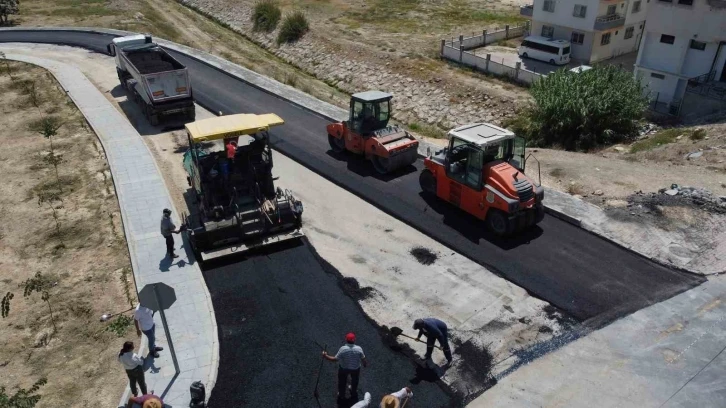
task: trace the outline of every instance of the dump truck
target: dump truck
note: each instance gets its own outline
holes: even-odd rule
[[[371,160],[374,168],[381,175],[412,164],[416,161],[419,142],[409,133],[397,126],[388,124],[391,114],[391,103],[392,95],[381,91],[367,91],[352,95],[350,102],[349,120],[327,125],[327,129],[329,144],[332,150],[337,153],[348,151],[362,155]]]
[[[128,93],[128,97],[140,105],[145,116],[151,125],[157,126],[161,119],[173,115],[183,115],[186,119],[194,121],[195,115],[195,109],[191,85],[187,68],[175,59],[161,47],[153,42],[151,36],[145,35],[134,35],[114,38],[107,48],[109,54],[115,57],[117,74],[121,85]]]
[[[525,141],[510,131],[487,123],[474,123],[455,128],[448,133],[449,142],[447,147],[434,153],[429,152],[424,160],[424,168],[418,177],[423,192],[448,202],[485,222],[487,228],[497,236],[509,236],[538,223],[544,218],[544,188],[525,174]]]
[[[272,174],[273,162],[269,139],[269,127],[282,125],[284,121],[276,114],[235,114],[196,121],[185,125],[189,147],[183,156],[183,164],[190,187],[189,198],[196,213],[182,214],[183,230],[197,260],[201,262],[220,257],[245,252],[249,249],[302,237],[302,219],[303,205],[290,191],[276,187]]]

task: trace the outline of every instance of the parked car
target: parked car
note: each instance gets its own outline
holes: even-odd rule
[[[570,72],[577,73],[579,73],[592,69],[592,67],[587,65],[583,65],[570,69]]]
[[[571,45],[569,41],[563,40],[557,40],[545,37],[537,36],[528,36],[523,41],[518,50],[519,57],[530,58],[548,62],[554,65],[567,65],[570,61],[570,55]]]

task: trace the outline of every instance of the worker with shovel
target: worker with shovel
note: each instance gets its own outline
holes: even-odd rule
[[[400,390],[394,393],[384,396],[380,404],[380,408],[402,408],[408,401],[413,395],[411,388],[405,387]],[[402,399],[403,401],[404,399],[403,406],[401,404]]]
[[[448,341],[448,328],[444,322],[435,318],[426,318],[422,319],[416,319],[413,326],[413,330],[420,330],[416,340],[420,341],[421,336],[425,335],[427,339],[427,350],[424,359],[430,359],[434,348],[435,342],[438,341],[443,351],[448,363],[450,364],[452,360],[452,356]]]

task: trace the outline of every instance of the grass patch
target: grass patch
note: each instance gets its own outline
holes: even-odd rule
[[[483,10],[471,7],[466,0],[455,0],[433,3],[420,0],[399,0],[395,1],[383,0],[374,0],[366,10],[347,13],[337,21],[352,27],[359,27],[361,23],[373,24],[392,32],[406,32],[411,33],[430,32],[433,24],[439,31],[447,31],[465,25],[515,24],[522,23],[526,20],[514,13],[504,13],[487,10]]]
[[[182,36],[180,31],[170,23],[169,23],[167,19],[147,2],[143,13],[146,20],[147,20],[151,23],[148,27],[152,35],[160,37],[164,39],[176,42],[181,42],[180,40]]]
[[[438,127],[426,124],[420,124],[415,122],[408,124],[408,128],[412,131],[426,137],[433,138],[441,139],[446,138],[446,132],[439,128]]]
[[[295,42],[304,36],[309,30],[309,24],[304,13],[300,11],[294,11],[286,16],[284,19],[277,38],[277,42],[278,44]]]
[[[550,176],[557,178],[563,177],[565,175],[565,171],[561,168],[553,168],[549,173]]]
[[[687,136],[691,141],[696,141],[704,139],[706,135],[706,131],[703,129],[671,128],[659,131],[652,136],[646,139],[638,141],[631,146],[630,153],[636,153],[653,149],[663,145],[672,143],[676,141],[678,136]]]
[[[281,17],[281,11],[275,0],[262,0],[255,4],[251,18],[253,25],[253,31],[259,31],[270,32],[275,29]]]

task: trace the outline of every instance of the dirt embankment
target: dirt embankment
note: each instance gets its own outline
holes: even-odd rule
[[[27,389],[38,379],[46,377],[48,382],[38,390],[42,397],[37,407],[115,406],[126,382],[124,373],[115,360],[116,353],[125,339],[132,340],[131,336],[118,336],[107,329],[112,326],[98,322],[101,313],[121,311],[128,308],[135,290],[117,202],[107,163],[99,143],[81,115],[49,73],[34,66],[11,62],[0,67],[0,87],[3,91],[0,106],[3,118],[3,129],[0,133],[0,172],[2,179],[0,186],[0,294],[13,293],[7,316],[3,318],[0,333],[0,386],[5,387],[9,395],[15,394],[19,387]],[[49,134],[56,133],[51,139],[42,136],[44,130]],[[9,65],[13,78],[6,72]]]

